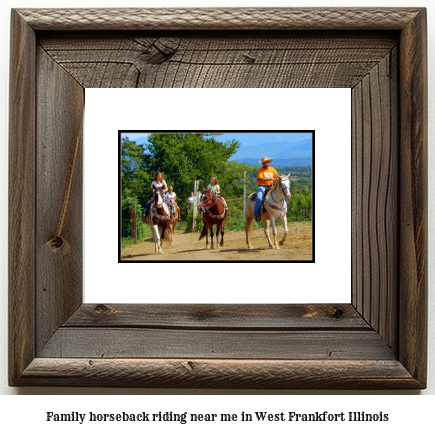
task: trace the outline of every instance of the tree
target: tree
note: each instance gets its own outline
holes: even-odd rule
[[[146,203],[149,197],[148,187],[151,183],[153,178],[147,171],[145,154],[143,145],[137,144],[127,137],[122,139],[121,144],[121,186],[122,198],[131,197],[136,197],[143,206]]]
[[[226,189],[231,184],[231,189],[237,191],[235,180],[243,179],[243,165],[239,167],[236,162],[228,162],[229,158],[236,153],[241,143],[235,140],[220,142],[216,139],[217,134],[209,133],[179,133],[173,134],[163,133],[149,135],[145,153],[145,166],[148,172],[154,175],[156,171],[161,171],[167,183],[173,186],[177,196],[187,198],[192,190],[195,179],[200,181],[200,188],[208,186],[210,176],[217,176],[220,184]]]
[[[238,141],[234,140],[219,142],[219,133],[154,133],[148,135],[148,144],[139,145],[127,138],[122,138],[122,198],[135,197],[143,207],[151,195],[151,183],[157,171],[162,172],[167,184],[173,186],[179,200],[179,206],[183,206],[192,191],[195,180],[200,180],[200,189],[207,187],[211,176],[217,176],[222,194],[227,198],[241,198],[243,193],[243,181],[244,171],[255,177],[258,168],[228,160],[237,152],[240,145]],[[256,188],[249,185],[249,189],[253,190]]]

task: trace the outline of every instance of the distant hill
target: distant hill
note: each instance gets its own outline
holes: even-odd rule
[[[246,145],[242,144],[236,154],[231,159],[237,161],[250,162],[247,164],[257,165],[260,159],[265,156],[273,159],[273,165],[288,165],[289,161],[293,162],[297,160],[300,164],[296,165],[306,165],[307,160],[311,165],[312,151],[312,143],[311,139],[306,139],[293,142],[283,142],[265,143],[258,145]]]

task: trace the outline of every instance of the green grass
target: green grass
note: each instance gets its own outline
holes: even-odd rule
[[[131,238],[122,238],[121,241],[121,250],[125,250],[123,249],[128,248],[134,246],[135,244],[134,240]]]

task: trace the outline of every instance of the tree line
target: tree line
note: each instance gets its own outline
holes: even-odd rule
[[[221,142],[217,140],[218,134],[188,133],[162,133],[148,135],[148,144],[138,144],[127,137],[121,139],[122,155],[121,167],[122,179],[122,198],[135,197],[144,205],[152,194],[151,183],[157,171],[162,172],[167,184],[173,186],[179,201],[186,204],[195,180],[200,180],[200,189],[207,187],[211,176],[216,176],[226,196],[231,197],[240,197],[243,192],[243,172],[255,170],[252,166],[229,161],[230,157],[236,153],[241,144],[236,140]]]

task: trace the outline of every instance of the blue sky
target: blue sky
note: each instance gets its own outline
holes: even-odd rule
[[[127,137],[131,140],[133,141],[142,137],[146,136],[147,134],[148,133],[140,132],[138,133],[122,133],[121,136],[122,138]]]
[[[273,133],[241,133],[237,132],[235,133],[225,133],[217,138],[220,141],[225,141],[235,139],[241,142],[244,146],[257,145],[265,143],[288,142],[294,142],[305,139],[311,138],[311,133],[287,133],[283,132]],[[135,140],[148,135],[144,132],[136,132],[134,133],[126,133],[122,134],[122,137],[128,136],[130,140]]]

